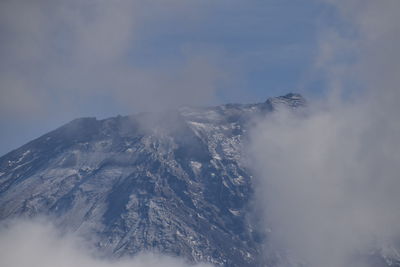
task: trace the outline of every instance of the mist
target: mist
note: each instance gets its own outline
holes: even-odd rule
[[[0,67],[1,89],[2,96],[0,108],[1,113],[15,118],[39,115],[45,116],[47,112],[68,112],[78,116],[74,109],[85,112],[81,105],[86,104],[93,108],[93,101],[106,98],[108,104],[122,106],[130,112],[152,108],[164,109],[183,104],[203,103],[213,98],[216,88],[217,80],[223,78],[223,70],[218,68],[218,58],[212,49],[197,47],[185,43],[177,48],[177,57],[169,59],[160,58],[156,64],[150,59],[144,63],[139,54],[141,42],[148,35],[160,35],[163,31],[162,23],[178,24],[184,21],[189,28],[196,24],[200,15],[207,15],[203,5],[178,0],[145,2],[137,0],[133,1],[120,0],[115,2],[103,1],[50,1],[42,0],[33,2],[24,0],[16,1],[5,0],[0,3],[0,33],[3,37],[0,52],[3,61]]]
[[[313,1],[303,3],[296,1],[257,0],[251,3],[239,0],[205,1],[165,0],[144,1],[140,0],[119,0],[115,1],[97,0],[53,0],[2,0],[0,4],[0,123],[3,127],[0,140],[0,154],[4,154],[37,137],[79,117],[91,117],[104,118],[141,112],[160,111],[186,106],[207,106],[231,102],[243,103],[264,101],[269,97],[286,94],[301,77],[311,63],[310,55],[314,53],[315,20],[321,9],[321,5]]]
[[[388,259],[399,259],[400,215],[398,206],[400,202],[399,187],[400,146],[398,140],[400,134],[399,107],[400,91],[400,52],[399,18],[396,13],[400,8],[400,1],[327,1],[342,19],[343,25],[322,25],[319,40],[319,52],[315,62],[315,73],[325,76],[329,90],[326,98],[310,102],[305,110],[296,114],[286,111],[281,111],[260,121],[252,131],[249,152],[254,163],[252,167],[257,177],[255,203],[263,213],[264,229],[268,234],[273,247],[278,247],[284,257],[312,267],[379,266],[384,264],[377,259],[378,255]]]
[[[139,0],[97,1],[86,0],[82,1],[48,1],[6,0],[0,2],[0,34],[1,38],[0,51],[0,121],[4,126],[1,139],[7,139],[0,149],[1,155],[14,148],[73,119],[80,117],[95,116],[100,118],[143,111],[158,111],[188,105],[211,103],[215,100],[218,87],[228,76],[227,71],[221,68],[221,53],[214,47],[176,39],[173,49],[169,53],[151,43],[158,39],[168,41],[168,33],[174,29],[182,35],[190,33],[207,15],[206,3],[189,2],[178,0],[148,2]]]
[[[27,220],[21,219],[11,221],[4,223],[0,226],[0,265],[10,267],[51,267],[55,266],[64,267],[112,267],[182,267],[211,267],[211,265],[205,264],[199,264],[193,265],[182,259],[150,252],[146,253],[144,252],[132,258],[127,257],[120,259],[110,259],[103,256],[86,241],[81,238],[75,233],[69,233],[56,228],[48,219],[41,218]]]

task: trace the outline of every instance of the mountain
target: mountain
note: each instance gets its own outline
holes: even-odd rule
[[[43,215],[51,217],[59,227],[77,232],[89,238],[96,236],[95,245],[106,255],[114,257],[133,255],[145,249],[183,257],[194,262],[209,262],[219,266],[263,266],[269,263],[272,267],[279,256],[274,254],[264,255],[265,234],[257,229],[257,220],[250,215],[249,206],[253,192],[251,172],[245,166],[242,153],[247,131],[257,117],[266,116],[273,111],[283,108],[297,109],[306,105],[304,99],[299,94],[289,94],[284,96],[268,99],[265,103],[251,104],[231,104],[205,108],[186,108],[158,113],[143,113],[130,116],[122,116],[101,120],[90,118],[77,119],[11,152],[0,158],[0,221],[17,217],[33,217]]]
[[[256,231],[246,211],[252,192],[252,177],[241,161],[241,147],[247,125],[257,116],[262,116],[283,105],[294,108],[304,105],[305,101],[299,94],[289,94],[283,97],[271,98],[264,103],[243,105],[231,104],[207,108],[184,108],[159,114],[145,113],[124,117],[120,116],[103,120],[92,118],[77,119],[13,151],[0,158],[0,220],[12,217],[45,215],[53,217],[59,226],[88,235],[96,234],[98,247],[105,253],[118,257],[149,249],[184,257],[192,261],[204,261],[227,266],[256,266],[260,262],[261,234]]]

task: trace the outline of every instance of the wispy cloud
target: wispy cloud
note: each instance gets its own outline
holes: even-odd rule
[[[64,267],[128,267],[192,267],[211,267],[210,265],[204,264],[199,264],[193,265],[184,261],[183,259],[152,253],[142,253],[132,258],[112,259],[101,257],[95,249],[90,247],[81,239],[75,234],[62,232],[43,219],[39,219],[26,221],[20,219],[1,225],[0,232],[0,265],[10,267],[51,267],[55,266]]]
[[[205,2],[174,0],[149,2],[140,0],[96,1],[87,0],[81,1],[46,1],[6,0],[0,2],[0,122],[3,126],[1,150],[1,154],[76,117],[89,116],[101,117],[149,110],[156,111],[186,105],[213,103],[220,86],[226,82],[230,75],[226,67],[222,66],[223,49],[174,37],[177,31],[186,36],[205,21],[213,5],[212,1]],[[172,51],[159,55],[154,55],[168,45],[168,38],[173,40]],[[159,44],[147,43],[149,39],[155,41],[157,36],[163,36]]]
[[[66,1],[62,0],[50,1],[6,0],[0,2],[0,122],[3,126],[0,154],[77,117],[88,116],[102,117],[148,110],[161,110],[184,105],[211,105],[217,102],[238,102],[261,101],[270,96],[290,91],[310,61],[308,56],[313,52],[315,31],[313,23],[320,7],[312,0],[306,4],[290,1],[258,0],[251,3],[236,0],[230,1],[194,1],[172,0],[160,1],[125,0],[109,1],[100,0]]]
[[[43,115],[49,112],[73,112],[75,108],[82,111],[81,105],[91,103],[86,99],[99,97],[108,98],[109,103],[129,107],[133,106],[138,110],[147,109],[149,105],[164,108],[188,103],[208,101],[214,97],[219,79],[224,79],[224,72],[218,65],[218,58],[210,51],[204,48],[202,51],[190,49],[190,44],[183,44],[178,50],[180,56],[168,61],[160,61],[157,67],[151,66],[142,66],[134,61],[135,47],[146,34],[147,25],[162,23],[171,20],[184,22],[188,25],[196,23],[197,13],[202,14],[202,4],[176,0],[147,2],[143,1],[44,1],[1,1],[1,26],[2,44],[0,49],[2,61],[0,72],[2,82],[0,86],[2,96],[0,106],[2,116],[33,116],[37,114]]]

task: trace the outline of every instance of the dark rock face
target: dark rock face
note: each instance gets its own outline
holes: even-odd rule
[[[107,254],[115,256],[131,255],[143,250],[152,250],[182,256],[192,261],[203,261],[226,266],[261,266],[261,238],[246,213],[248,203],[252,193],[252,177],[241,161],[241,146],[246,133],[246,125],[256,116],[262,116],[282,105],[293,108],[304,105],[304,100],[300,95],[290,94],[286,96],[270,99],[265,103],[245,105],[233,104],[209,108],[185,108],[160,114],[139,114],[127,117],[117,117],[100,121],[93,118],[77,119],[15,150],[0,158],[0,219],[27,216],[47,215],[55,219],[57,224],[89,236],[96,234],[98,247]]]

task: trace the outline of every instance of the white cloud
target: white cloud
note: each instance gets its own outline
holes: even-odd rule
[[[266,227],[271,229],[271,242],[288,253],[292,257],[305,261],[311,266],[343,267],[348,266],[377,266],[369,259],[357,257],[360,253],[365,257],[380,249],[385,256],[400,257],[396,249],[400,236],[400,214],[398,210],[400,181],[398,174],[400,161],[398,137],[400,133],[399,113],[400,83],[399,73],[400,57],[396,47],[400,47],[399,19],[395,12],[400,9],[400,1],[329,1],[340,13],[343,19],[343,27],[352,28],[351,32],[326,28],[320,39],[320,53],[315,66],[324,72],[329,81],[331,95],[321,103],[313,103],[305,117],[286,113],[277,114],[261,122],[253,129],[250,152],[254,158],[254,169],[258,177],[257,200],[265,214]]]
[[[51,224],[43,219],[25,220],[19,220],[10,222],[6,225],[3,224],[0,229],[0,265],[10,267],[52,267],[54,266],[63,267],[146,267],[206,267],[211,265],[203,264],[192,265],[181,259],[152,253],[140,254],[132,258],[125,258],[117,260],[110,259],[99,256],[95,249],[88,247],[86,243],[73,233],[63,233],[57,229]]]

